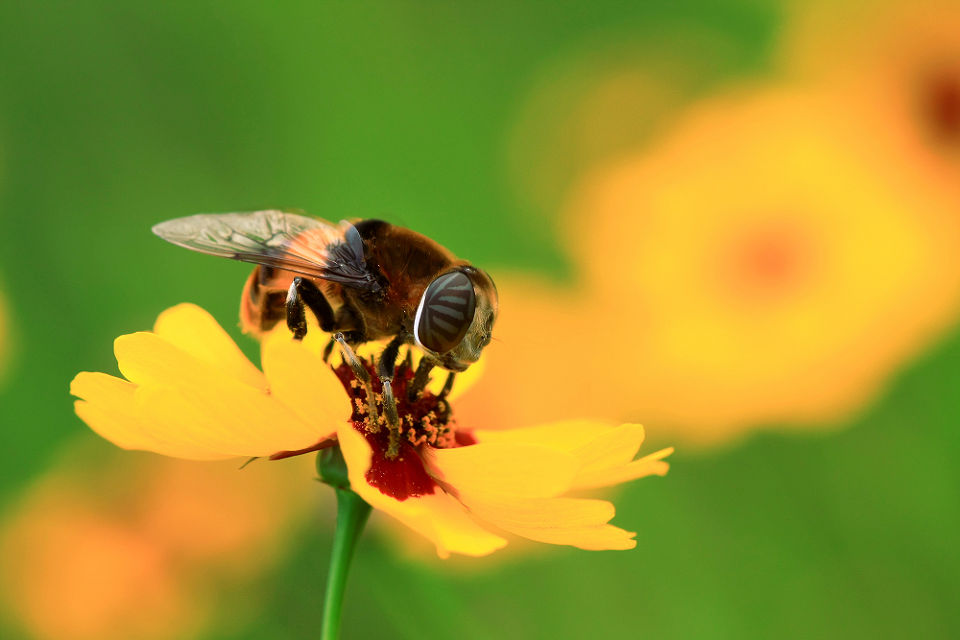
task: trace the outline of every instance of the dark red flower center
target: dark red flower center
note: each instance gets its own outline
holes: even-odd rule
[[[456,431],[449,402],[426,389],[413,399],[408,398],[408,390],[416,374],[407,360],[398,365],[392,385],[401,427],[399,454],[394,458],[388,458],[389,434],[383,410],[382,384],[373,365],[363,359],[363,364],[370,374],[379,420],[375,426],[371,421],[365,390],[348,365],[342,364],[334,369],[351,399],[352,409],[351,421],[355,429],[364,436],[372,450],[371,466],[366,475],[367,482],[385,494],[401,501],[410,498],[434,493],[437,484],[425,469],[421,454],[426,447],[449,448],[475,443],[469,432]]]

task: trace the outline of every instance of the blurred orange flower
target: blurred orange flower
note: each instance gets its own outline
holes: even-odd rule
[[[196,626],[199,614],[194,601],[178,589],[162,549],[149,539],[99,513],[96,506],[86,504],[76,496],[44,496],[30,506],[6,534],[2,553],[5,598],[22,624],[36,637],[53,639],[86,638],[164,638],[183,634]]]
[[[236,465],[210,466],[159,458],[138,458],[136,466],[108,460],[93,470],[85,466],[91,457],[87,451],[72,451],[72,461],[40,480],[3,519],[0,535],[0,594],[5,609],[33,638],[65,640],[190,637],[200,630],[216,612],[212,589],[222,575],[261,571],[283,548],[284,539],[303,503],[289,487],[293,477],[289,472],[262,477],[256,472],[237,473]]]
[[[499,345],[488,352],[488,374],[477,386],[478,403],[462,402],[463,415],[511,424],[529,420],[533,411],[543,420],[590,410],[615,421],[643,417],[694,441],[720,440],[762,423],[833,421],[862,405],[903,361],[918,350],[955,315],[960,284],[960,239],[944,201],[903,180],[886,180],[897,170],[863,141],[860,124],[847,119],[828,97],[773,90],[728,96],[698,106],[652,149],[599,168],[585,180],[566,217],[568,245],[583,274],[577,290],[564,293],[538,282],[499,282],[503,312],[498,325]],[[519,401],[513,390],[523,384],[548,402]],[[516,372],[538,368],[558,374],[522,381]],[[562,366],[571,348],[585,364],[576,368]],[[601,378],[577,375],[602,370]]]
[[[589,549],[625,549],[635,547],[634,534],[608,524],[615,512],[611,502],[565,496],[569,491],[612,485],[653,474],[664,475],[669,448],[634,461],[645,435],[642,426],[583,421],[530,428],[504,433],[458,429],[452,421],[449,401],[428,391],[410,401],[405,390],[414,373],[406,364],[399,366],[393,385],[403,429],[398,458],[387,456],[387,429],[367,419],[365,393],[345,364],[333,369],[322,359],[323,337],[319,331],[310,332],[301,344],[282,328],[263,339],[263,373],[248,361],[212,317],[196,306],[180,305],[162,313],[153,331],[119,337],[114,345],[119,367],[130,382],[99,373],[79,373],[71,385],[78,415],[101,435],[124,448],[149,450],[177,457],[211,459],[241,456],[267,456],[312,450],[338,442],[348,467],[351,489],[369,503],[433,541],[441,557],[451,554],[486,555],[506,545],[505,539],[487,529],[492,526],[528,539]]]
[[[898,159],[900,170],[929,188],[940,189],[960,199],[960,36],[960,6],[953,0],[879,0],[871,3],[795,2],[788,13],[782,55],[785,70],[800,82],[821,87],[856,113],[874,144],[887,146],[878,152]]]

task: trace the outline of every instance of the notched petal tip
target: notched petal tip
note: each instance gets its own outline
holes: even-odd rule
[[[89,372],[80,372],[71,383],[71,394],[80,398],[74,402],[75,413],[97,434],[124,449],[139,449],[148,448],[155,443],[143,434],[136,413],[134,396],[136,387],[128,382],[103,373]]]
[[[264,389],[247,384],[253,375],[244,380],[233,365],[248,366],[263,381],[263,376],[245,360],[233,342],[211,321],[208,325],[209,332],[192,334],[191,323],[182,321],[195,311],[187,305],[186,316],[171,315],[158,324],[172,339],[148,331],[118,336],[114,344],[120,370],[133,384],[102,374],[76,377],[73,387],[77,392],[99,394],[95,410],[85,409],[88,424],[108,439],[124,446],[135,440],[134,448],[142,448],[168,455],[193,459],[255,455],[264,457],[283,450],[298,450],[314,444],[321,435],[312,422],[294,414],[287,406],[264,393]],[[116,392],[119,384],[124,395],[123,421],[116,417],[116,404],[103,394],[105,386]],[[212,364],[203,354],[217,362]]]
[[[100,372],[85,372],[79,372],[70,382],[70,394],[84,400],[90,400],[100,404],[108,405],[117,402],[126,402],[135,386],[125,380]]]
[[[662,460],[675,452],[675,447],[668,447],[661,450],[643,457],[635,462],[646,462],[650,464],[654,474],[662,476],[666,474],[671,464]]]
[[[580,471],[574,481],[574,487],[581,490],[599,488],[620,484],[652,475],[665,476],[669,469],[669,464],[662,459],[674,452],[670,447],[629,462],[602,466],[596,466]]]

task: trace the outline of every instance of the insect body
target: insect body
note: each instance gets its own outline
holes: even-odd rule
[[[247,281],[241,301],[241,322],[245,331],[257,334],[268,331],[284,318],[296,339],[302,339],[307,331],[305,308],[315,315],[322,330],[331,333],[368,392],[370,409],[376,425],[376,410],[368,374],[351,347],[373,340],[390,339],[379,360],[378,371],[384,387],[384,410],[391,433],[390,454],[395,455],[399,421],[391,385],[399,349],[405,344],[416,344],[424,354],[409,393],[420,393],[429,379],[431,368],[438,366],[451,372],[445,389],[449,391],[454,373],[466,370],[489,344],[499,305],[493,280],[483,271],[456,257],[438,243],[416,232],[375,219],[335,225],[321,220],[276,210],[247,213],[201,214],[167,221],[153,227],[155,235],[187,249],[258,264]]]

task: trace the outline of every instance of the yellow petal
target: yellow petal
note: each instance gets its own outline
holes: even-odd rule
[[[585,550],[628,550],[636,547],[635,533],[627,531],[615,526],[607,524],[597,527],[547,530],[543,529],[526,529],[513,531],[518,535],[544,543],[570,545]]]
[[[183,351],[193,356],[251,386],[264,389],[266,385],[263,375],[244,355],[236,344],[209,313],[196,305],[184,303],[165,310],[157,319],[154,329],[155,333]]]
[[[200,460],[220,459],[226,456],[211,450],[181,441],[177,442],[166,441],[153,435],[144,428],[139,419],[135,398],[136,386],[126,381],[102,373],[80,372],[71,383],[71,394],[81,398],[75,404],[76,413],[96,433],[124,449],[146,450],[181,458]]]
[[[573,489],[586,489],[603,487],[621,483],[651,475],[657,475],[662,476],[666,474],[670,465],[662,460],[673,453],[674,449],[670,447],[659,451],[639,459],[622,465],[599,469],[589,472],[580,472],[575,479]]]
[[[379,494],[396,505],[396,512],[391,514],[435,543],[438,556],[446,559],[452,552],[477,557],[487,555],[505,546],[507,541],[479,526],[470,516],[458,501],[438,488],[435,494],[412,498],[401,503]]]
[[[519,497],[545,497],[558,495],[569,489],[578,468],[578,460],[571,454],[537,445],[505,443],[479,444],[457,448],[432,450],[427,458],[428,470],[447,485],[462,499],[469,495]]]
[[[388,514],[429,539],[436,545],[437,552],[440,557],[448,557],[451,552],[474,556],[486,555],[506,545],[506,540],[487,531],[476,523],[456,500],[437,487],[434,494],[399,501],[384,494],[366,482],[365,475],[370,467],[372,451],[364,438],[349,423],[338,427],[338,438],[347,466],[352,490],[372,506]]]
[[[571,420],[515,429],[493,430],[474,430],[473,435],[481,443],[490,442],[531,443],[571,452],[616,428],[616,425],[588,420]]]
[[[120,371],[126,379],[137,385],[150,384],[168,386],[179,386],[186,378],[196,378],[198,372],[219,378],[228,377],[223,372],[208,364],[191,356],[168,341],[151,332],[137,332],[120,336],[114,340],[114,352]]]
[[[580,459],[581,467],[573,483],[575,489],[582,489],[600,487],[627,481],[652,474],[665,475],[669,465],[661,460],[672,452],[672,449],[665,449],[640,460],[633,460],[644,439],[644,430],[641,424],[625,424],[601,434],[591,441],[577,448],[573,453]]]
[[[181,389],[155,386],[140,387],[137,392],[138,415],[144,428],[157,438],[194,444],[227,456],[268,456],[276,452],[303,449],[315,444],[324,434],[304,423],[289,409],[265,394],[257,392],[231,381],[207,380],[189,393]]]
[[[309,447],[331,430],[328,424],[307,423],[276,399],[187,354],[164,339],[152,333],[137,333],[119,337],[115,342],[115,351],[120,369],[128,379],[143,386],[137,391],[139,416],[145,428],[154,430],[153,435],[164,440],[190,442],[224,455],[257,456]]]
[[[552,528],[576,528],[603,525],[615,516],[614,506],[610,502],[602,500],[573,498],[534,498],[530,499],[502,498],[472,501],[466,505],[477,516],[490,521],[508,530],[513,527]]]
[[[635,461],[633,459],[644,440],[644,428],[637,424],[626,424],[618,426],[587,420],[574,420],[517,429],[501,430],[475,430],[472,435],[481,443],[534,443],[569,452],[579,459],[580,468],[571,485],[571,489],[582,489],[606,486],[650,475],[664,475],[670,465],[660,460],[673,452],[672,448],[663,450]]]
[[[613,517],[615,510],[611,503],[599,500],[566,498],[540,498],[532,499],[477,500],[466,503],[470,511],[478,518],[519,536],[543,542],[570,545],[586,549],[618,549],[633,548],[631,538],[634,534],[606,524]]]
[[[304,423],[320,425],[324,428],[317,432],[317,439],[335,433],[337,423],[346,421],[350,415],[350,405],[341,382],[320,356],[307,346],[293,339],[289,331],[273,332],[264,338],[262,353],[262,363],[268,382],[271,394],[279,401],[291,408]]]
[[[602,469],[626,464],[634,458],[644,439],[644,429],[642,425],[636,424],[623,424],[616,428],[605,431],[589,442],[576,448],[572,453],[580,459],[581,465],[581,472],[588,473]]]

